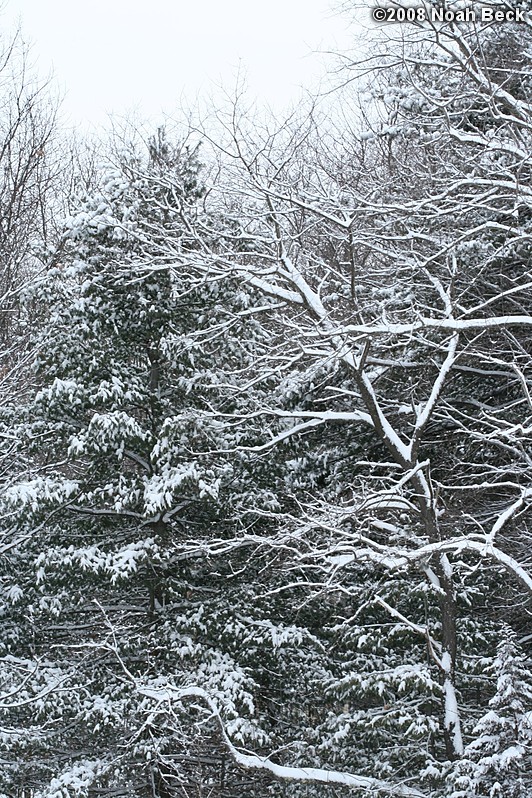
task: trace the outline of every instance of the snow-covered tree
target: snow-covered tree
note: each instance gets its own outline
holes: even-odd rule
[[[3,36],[0,43],[0,482],[2,495],[20,478],[26,465],[17,443],[15,407],[24,402],[33,387],[29,367],[31,330],[37,316],[36,309],[24,300],[24,294],[38,277],[49,252],[58,243],[53,218],[54,212],[61,204],[62,171],[58,155],[57,103],[48,92],[48,87],[37,79],[30,65],[28,51],[19,33],[9,40]],[[23,611],[19,605],[22,594],[19,568],[27,535],[9,512],[2,517],[0,537],[0,614],[2,621],[0,649],[0,711],[13,711],[26,718],[21,724],[2,724],[1,738],[14,746],[31,737],[31,724],[27,724],[30,680],[38,702],[44,699],[57,684],[57,669],[44,667],[37,669],[33,658],[25,656],[32,641],[24,638]],[[4,658],[9,648],[16,653]]]
[[[186,260],[199,279],[240,279],[278,304],[267,370],[280,362],[279,353],[294,367],[259,412],[265,428],[254,450],[258,454],[294,452],[286,493],[292,500],[276,511],[269,538],[254,539],[259,551],[282,552],[286,583],[276,590],[291,596],[300,591],[300,608],[313,606],[331,653],[331,678],[324,696],[318,689],[314,703],[325,711],[305,733],[287,728],[284,751],[266,762],[248,755],[246,761],[287,779],[342,784],[363,790],[422,795],[443,793],[447,763],[460,760],[489,698],[483,668],[494,655],[499,620],[511,602],[519,607],[529,600],[532,583],[526,560],[530,536],[526,515],[530,501],[528,342],[530,328],[527,171],[530,158],[529,48],[527,31],[501,37],[494,28],[427,24],[405,29],[399,48],[390,43],[360,67],[364,75],[374,63],[373,106],[366,129],[336,131],[308,120],[302,127],[249,133],[237,109],[225,121],[226,179],[217,207],[241,194],[240,221],[255,243],[231,248],[227,240],[204,246],[198,258]],[[508,57],[519,63],[523,78],[510,84],[498,50],[501,42]],[[211,558],[223,544],[212,539],[196,546]],[[241,547],[249,533],[223,543],[224,552]],[[255,409],[233,416],[245,426],[258,415]],[[522,629],[526,616],[517,609],[512,623]]]
[[[530,770],[532,751],[532,684],[529,664],[517,646],[514,633],[506,627],[505,637],[499,645],[497,659],[489,666],[489,674],[496,678],[496,692],[489,702],[489,710],[479,720],[474,730],[475,739],[466,746],[463,759],[457,764],[452,781],[453,789],[451,794],[457,798],[470,798],[477,796],[520,798],[529,795],[532,785],[532,774]]]
[[[202,184],[196,148],[172,144],[161,129],[144,150],[127,147],[104,165],[99,189],[93,187],[67,222],[61,254],[32,296],[51,316],[35,342],[36,395],[8,412],[19,420],[15,438],[28,458],[28,473],[2,497],[5,513],[25,541],[14,569],[5,669],[24,658],[27,686],[11,678],[16,700],[5,702],[4,793],[29,785],[39,797],[99,794],[211,794],[328,796],[340,794],[410,796],[523,794],[529,784],[527,678],[512,639],[496,653],[503,619],[527,642],[526,611],[532,590],[527,512],[532,494],[530,451],[530,133],[532,118],[528,29],[447,24],[406,26],[360,66],[365,112],[354,125],[337,128],[315,110],[298,125],[294,118],[274,132],[232,107],[215,145],[221,161]],[[358,77],[352,65],[342,103]],[[242,777],[244,769],[259,771],[257,782]]]
[[[198,422],[201,414],[234,409],[234,375],[247,366],[264,333],[254,318],[252,297],[243,288],[207,281],[202,287],[188,285],[181,254],[198,249],[193,229],[202,194],[196,150],[171,144],[160,130],[148,143],[146,157],[131,148],[103,166],[99,191],[80,199],[78,211],[66,222],[60,262],[54,263],[28,299],[49,309],[49,319],[36,335],[34,361],[38,391],[21,407],[9,409],[19,417],[18,438],[28,459],[27,474],[3,495],[3,509],[25,538],[23,550],[12,566],[17,590],[7,622],[16,630],[3,641],[5,670],[14,656],[27,658],[27,685],[3,708],[11,731],[2,739],[4,764],[0,781],[4,793],[27,788],[39,796],[82,795],[99,788],[144,793],[151,783],[156,794],[163,795],[189,777],[188,759],[204,742],[216,764],[216,729],[195,727],[198,709],[186,706],[171,731],[138,690],[138,679],[150,677],[160,684],[198,684],[220,698],[220,708],[236,739],[260,738],[251,721],[253,677],[239,662],[238,639],[248,634],[246,623],[230,627],[232,561],[220,569],[199,561],[179,544],[193,532],[196,539],[222,533],[227,522],[218,495],[223,487],[241,479],[243,492],[250,474],[211,453],[228,447],[231,437],[220,425]],[[175,266],[157,268],[165,233],[175,248]],[[251,320],[243,337],[238,322],[229,336],[221,320],[241,314]]]

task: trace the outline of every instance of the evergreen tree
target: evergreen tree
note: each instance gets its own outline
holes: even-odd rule
[[[498,648],[498,656],[488,670],[489,675],[496,679],[496,692],[489,702],[490,709],[481,717],[474,730],[475,738],[466,747],[463,758],[457,765],[452,778],[453,788],[451,794],[454,798],[472,798],[476,796],[487,796],[491,798],[523,798],[529,795],[532,787],[532,778],[530,770],[530,761],[532,754],[532,686],[529,664],[517,645],[515,633],[507,626],[503,631],[503,638]]]
[[[226,431],[208,420],[213,410],[234,409],[234,375],[248,364],[262,333],[258,323],[242,337],[237,323],[232,337],[217,335],[220,317],[250,310],[253,298],[240,288],[207,282],[199,287],[187,283],[186,260],[197,244],[189,229],[201,196],[196,152],[170,145],[161,131],[149,144],[148,158],[131,151],[105,168],[99,192],[82,199],[78,211],[67,221],[62,260],[35,289],[31,299],[49,307],[49,318],[35,344],[35,370],[40,389],[19,411],[19,437],[30,462],[26,480],[13,485],[2,500],[26,538],[18,557],[12,557],[12,607],[6,620],[14,631],[4,638],[4,670],[27,670],[28,676],[4,710],[13,731],[3,738],[4,765],[0,779],[4,793],[29,788],[40,796],[87,795],[89,791],[103,788],[143,793],[150,785],[160,795],[191,777],[186,758],[206,744],[214,762],[219,753],[212,724],[201,730],[202,711],[185,706],[171,732],[139,690],[140,682],[201,685],[220,698],[220,710],[233,725],[236,739],[257,735],[251,722],[253,677],[239,662],[237,639],[245,630],[228,632],[232,589],[218,590],[232,575],[198,560],[187,540],[197,543],[228,524],[218,493],[240,477],[228,461],[211,453],[231,444]],[[171,269],[157,265],[161,241],[150,233],[155,226],[179,242],[180,255]]]

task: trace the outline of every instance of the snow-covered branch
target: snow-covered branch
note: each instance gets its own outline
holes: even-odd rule
[[[309,767],[292,767],[276,764],[268,758],[242,751],[233,745],[225,729],[217,703],[204,689],[194,686],[182,688],[164,687],[152,687],[148,684],[138,683],[137,687],[138,693],[152,699],[160,706],[167,706],[170,713],[172,705],[190,698],[200,699],[209,709],[213,717],[217,719],[226,747],[236,762],[245,768],[266,770],[278,779],[291,781],[341,785],[362,790],[368,794],[387,794],[404,798],[426,798],[426,794],[399,782],[394,783],[341,771]]]

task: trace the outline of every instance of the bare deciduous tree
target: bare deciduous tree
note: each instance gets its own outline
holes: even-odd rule
[[[343,427],[346,440],[362,441],[350,479],[334,491],[299,494],[297,511],[283,514],[280,533],[269,538],[272,551],[285,550],[290,590],[297,584],[316,598],[336,595],[343,609],[334,608],[335,624],[359,646],[374,632],[362,620],[371,605],[373,622],[390,623],[421,643],[413,657],[398,668],[391,643],[389,663],[380,652],[378,677],[367,672],[367,685],[379,678],[395,681],[397,704],[407,727],[425,738],[410,746],[384,732],[381,742],[398,771],[391,781],[365,785],[371,765],[364,772],[295,770],[246,754],[246,762],[290,779],[340,783],[398,794],[427,795],[446,776],[462,796],[452,765],[472,751],[479,709],[467,681],[483,680],[482,663],[508,598],[519,607],[512,620],[523,634],[532,590],[528,512],[532,492],[530,450],[530,159],[532,96],[528,29],[421,24],[406,29],[357,69],[373,76],[375,111],[357,135],[314,126],[312,118],[297,128],[292,123],[273,133],[254,126],[252,135],[237,107],[222,121],[227,141],[218,145],[225,171],[219,203],[229,210],[237,203],[242,234],[189,258],[190,269],[209,281],[238,277],[277,305],[272,320],[272,345],[263,374],[291,369],[289,378],[307,386],[306,398],[285,406],[274,401],[239,417],[242,423],[270,426],[261,443],[248,449],[261,456],[320,429],[323,444],[331,427]],[[337,727],[367,728],[386,728],[391,706],[371,703],[355,672],[346,672],[338,683],[354,684]],[[485,642],[474,647],[470,631],[497,596],[491,614],[492,631],[476,632]],[[381,590],[368,597],[360,587],[361,565],[371,566]],[[417,699],[399,698],[401,686],[424,672],[425,685]],[[238,539],[205,543],[197,548],[212,555],[244,544]],[[517,757],[524,768],[529,742],[524,719]],[[523,796],[531,784],[528,770],[518,794]],[[499,764],[494,764],[490,783],[497,782]],[[486,710],[490,691],[480,692]],[[409,750],[410,766],[399,762]]]

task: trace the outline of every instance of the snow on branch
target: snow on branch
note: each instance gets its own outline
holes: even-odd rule
[[[525,505],[527,500],[532,498],[532,488],[528,488],[523,490],[520,497],[504,511],[499,516],[493,525],[489,535],[489,540],[492,545],[497,534],[510,519]]]
[[[233,745],[226,731],[216,703],[206,690],[196,686],[192,686],[179,689],[172,686],[160,687],[153,687],[137,684],[137,689],[139,693],[162,704],[168,704],[170,715],[172,703],[189,698],[199,698],[204,702],[218,722],[224,742],[235,762],[248,769],[259,769],[266,770],[279,779],[291,781],[336,784],[364,790],[371,795],[382,793],[401,798],[428,798],[425,794],[416,789],[400,783],[394,784],[373,778],[341,771],[309,767],[292,767],[279,765],[273,762],[269,758],[241,751]]]
[[[425,329],[434,329],[455,332],[471,330],[505,329],[511,327],[532,326],[532,315],[509,315],[504,316],[470,319],[462,319],[446,318],[440,319],[429,317],[422,317],[413,322],[403,323],[394,323],[390,322],[370,325],[364,324],[351,324],[335,330],[335,334],[361,334],[369,336],[386,335],[410,335],[415,332]]]
[[[343,555],[340,559],[335,556],[327,556],[328,560],[334,568],[343,567],[353,562],[367,560],[378,564],[390,570],[394,570],[406,567],[410,564],[420,563],[425,564],[432,555],[453,552],[457,554],[467,551],[475,552],[482,557],[489,557],[495,560],[516,577],[531,594],[532,592],[532,575],[514,558],[492,544],[491,535],[485,536],[467,536],[449,540],[443,540],[421,546],[412,551],[407,551],[391,546],[384,546],[375,543],[367,538],[358,537],[359,541],[365,544],[366,548],[353,550],[350,554]]]

